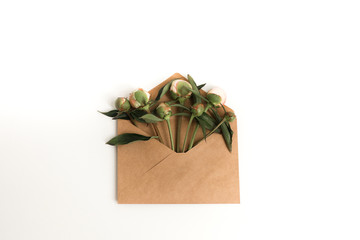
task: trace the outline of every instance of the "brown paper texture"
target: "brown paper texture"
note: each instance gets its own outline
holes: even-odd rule
[[[233,149],[231,154],[228,150],[221,134],[214,133],[206,139],[193,147],[190,151],[183,153],[177,153],[171,150],[167,126],[165,121],[157,124],[159,130],[165,145],[154,139],[143,142],[139,141],[126,145],[117,146],[117,197],[118,203],[125,204],[180,204],[223,203],[240,203],[239,184],[237,128],[236,121],[230,123],[234,132],[233,139]],[[146,124],[139,124],[135,126],[126,120],[117,120],[118,134],[127,133],[136,133],[149,136],[154,134],[152,128]],[[154,88],[150,92],[152,99],[156,97],[159,89],[168,82],[174,79],[186,79],[177,73]],[[181,148],[189,117],[182,117]],[[175,142],[176,136],[176,121],[179,117],[171,117],[171,123]],[[195,138],[195,144],[203,137],[200,127]],[[195,120],[190,130],[187,145],[188,146],[195,124]],[[169,101],[167,94],[160,101]]]

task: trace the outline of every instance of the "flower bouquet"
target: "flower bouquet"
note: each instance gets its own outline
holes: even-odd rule
[[[116,109],[102,113],[118,121],[118,135],[108,141],[107,144],[117,146],[118,162],[118,203],[239,203],[238,165],[235,115],[231,109],[224,105],[226,100],[226,93],[221,88],[214,88],[206,92],[203,89],[205,84],[198,85],[190,75],[185,78],[179,74],[175,74],[155,88],[148,92],[143,89],[137,89],[131,93],[128,98],[120,97],[115,101]]]

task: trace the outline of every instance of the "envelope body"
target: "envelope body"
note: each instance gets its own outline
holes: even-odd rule
[[[121,204],[195,204],[240,203],[239,184],[238,155],[237,128],[235,121],[230,124],[234,132],[232,153],[228,150],[221,134],[215,133],[211,135],[205,140],[200,141],[203,137],[201,130],[196,134],[195,141],[196,145],[189,151],[182,153],[177,153],[170,149],[170,141],[167,126],[165,122],[156,123],[164,144],[155,139],[144,141],[134,142],[130,144],[117,146],[117,201]],[[117,120],[117,134],[128,133],[136,133],[148,136],[153,135],[152,128],[146,124],[138,124],[134,126],[129,120]],[[151,90],[150,94],[154,98],[161,87],[173,79],[186,79],[179,74],[175,74]],[[188,122],[188,117],[182,117],[182,133],[180,137],[180,144],[183,140]],[[178,117],[171,117],[172,130],[175,134]],[[169,101],[168,97],[164,96],[160,101]],[[190,134],[194,130],[196,122],[192,124]]]

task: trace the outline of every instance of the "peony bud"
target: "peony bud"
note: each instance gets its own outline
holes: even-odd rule
[[[192,89],[192,87],[190,83],[184,80],[174,80],[172,83],[170,90],[171,94],[174,99],[183,98],[188,98],[193,93],[188,89]]]
[[[225,91],[220,88],[212,88],[207,94],[207,98],[210,102],[212,104],[215,106],[219,106],[221,104],[225,104],[226,99],[226,95]]]
[[[201,116],[203,113],[205,109],[204,105],[200,103],[198,103],[194,104],[191,108],[191,111],[194,116],[197,117]]]
[[[232,112],[226,112],[225,117],[225,118],[227,122],[231,122],[235,120],[236,119],[236,115]]]
[[[170,118],[170,117],[172,113],[171,106],[169,104],[165,103],[160,103],[156,109],[156,111],[159,117],[163,119],[165,119]]]
[[[115,106],[119,111],[124,112],[128,112],[126,111],[130,110],[130,103],[127,99],[123,97],[118,97],[120,98],[117,98],[115,102]]]
[[[150,94],[146,91],[141,88],[139,88],[131,93],[129,99],[131,106],[135,108],[143,107],[147,105],[150,99]]]

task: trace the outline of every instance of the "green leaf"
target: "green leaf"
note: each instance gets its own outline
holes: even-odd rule
[[[231,135],[232,138],[233,132],[229,123],[229,122],[226,121],[226,123],[225,121],[226,125],[228,128]],[[227,112],[223,104],[221,104],[222,107],[225,114],[227,113]]]
[[[154,99],[157,101],[159,101],[161,98],[163,96],[168,92],[170,88],[173,81],[178,79],[175,79],[171,81],[163,86],[158,92],[158,94],[156,98]]]
[[[205,142],[206,140],[206,134],[207,136],[206,130],[206,126],[205,128],[206,123],[203,121],[205,120],[203,120],[198,117],[196,117],[196,119],[198,122],[202,130],[203,135],[204,137]]]
[[[130,114],[135,120],[141,122],[145,123],[145,120],[144,120],[140,118],[146,114],[148,113],[144,110],[140,109],[136,109],[132,111],[131,110]]]
[[[233,132],[230,127],[230,129],[229,129],[225,121],[224,123],[220,125],[221,131],[226,144],[230,152],[232,151],[232,140]],[[213,112],[215,117],[220,124],[221,121],[222,120],[217,111],[212,108],[211,107],[212,112]]]
[[[201,90],[206,84],[207,83],[199,85],[197,87],[198,90]]]
[[[224,111],[225,115],[227,111],[226,110],[223,104],[220,103],[221,106]]]
[[[192,77],[188,74],[187,77],[188,75],[188,80],[192,87],[192,89],[198,94],[193,94],[192,98],[193,97],[195,103],[201,103],[201,98],[197,95],[200,95],[200,93],[195,82]]]
[[[108,141],[109,142],[105,143],[113,146],[118,145],[124,145],[132,142],[139,141],[145,141],[149,140],[153,138],[157,138],[157,136],[150,136],[150,137],[137,134],[133,133],[126,133],[117,136]]]
[[[113,110],[106,112],[102,112],[98,111],[101,113],[109,117],[114,117],[118,115],[119,111],[117,110]]]
[[[190,111],[190,109],[185,106],[181,104],[172,104],[171,107],[178,107],[188,110],[186,111]]]
[[[232,135],[229,130],[227,126],[225,125],[227,124],[223,124],[219,127],[221,127],[221,132],[222,130],[223,137],[230,152],[232,151]]]
[[[231,125],[227,122],[226,121],[226,125],[228,129],[230,134],[231,141],[232,143],[233,131],[231,128]]]
[[[130,120],[129,115],[124,112],[119,112],[117,116],[113,117],[113,120],[120,119],[126,120]]]
[[[144,120],[147,123],[154,123],[159,122],[165,120],[163,119],[162,119],[152,114],[146,114],[141,117],[140,118]]]
[[[233,132],[229,123],[230,122],[225,121],[227,122],[225,122],[230,134],[232,140]],[[223,104],[221,104],[221,105],[223,109],[225,114],[226,114],[227,111],[226,110]]]
[[[203,126],[207,129],[211,131],[217,126],[216,120],[208,114],[207,113],[203,113],[202,115],[197,118],[201,120],[202,122],[203,120]],[[218,129],[214,132],[220,133],[220,129]]]

